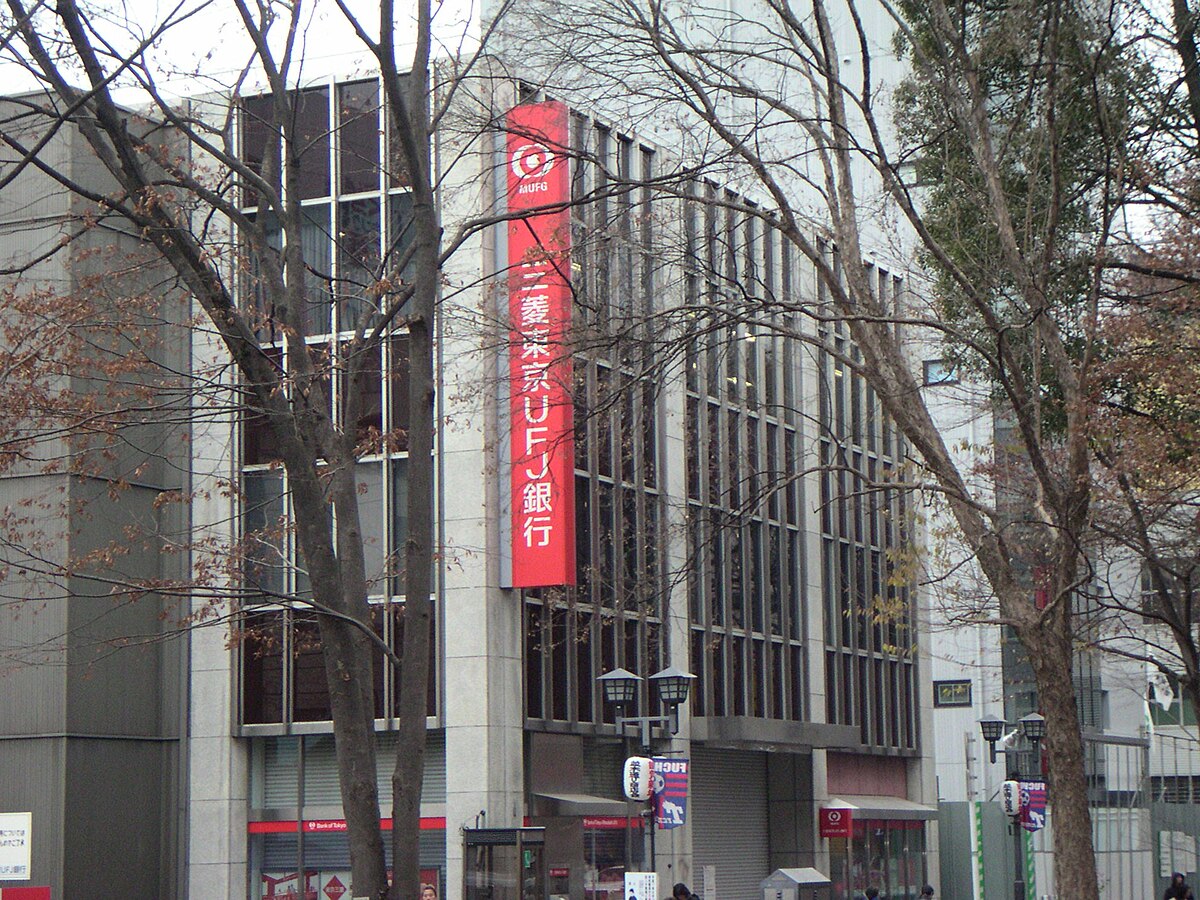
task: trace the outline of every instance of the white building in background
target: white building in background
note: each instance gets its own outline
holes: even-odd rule
[[[572,211],[573,327],[594,337],[624,333],[574,356],[574,549],[576,587],[513,588],[509,561],[529,532],[510,525],[509,399],[502,323],[507,315],[508,229],[483,230],[453,258],[438,323],[437,605],[422,827],[426,878],[449,900],[532,895],[617,900],[624,872],[657,869],[661,894],[679,880],[707,898],[757,900],[760,881],[777,868],[813,866],[830,876],[839,899],[878,885],[892,898],[914,897],[937,872],[928,670],[917,630],[873,625],[856,584],[885,585],[909,510],[897,492],[868,505],[852,483],[814,471],[830,434],[838,434],[870,466],[892,466],[905,450],[860,377],[779,332],[815,327],[765,299],[816,300],[815,273],[736,197],[699,182],[692,201],[658,197],[648,188],[605,196],[606,171],[650,180],[671,152],[573,108],[565,136],[575,197],[600,194]],[[314,891],[346,885],[349,869],[320,661],[308,642],[311,615],[265,602],[244,612],[279,641],[229,652],[218,630],[191,637],[189,895],[257,900],[295,888],[299,871]],[[336,297],[358,262],[345,246],[387,247],[403,230],[408,188],[388,170],[388,132],[374,79],[306,85],[302,107],[320,137],[305,203],[313,224],[305,262]],[[653,863],[640,812],[620,796],[620,770],[634,731],[617,729],[597,677],[618,668],[648,676],[672,665],[695,676],[677,736],[656,738],[654,750],[689,761],[685,824],[656,832]],[[230,537],[288,517],[285,484],[260,423],[247,416],[212,423],[194,440],[195,479],[238,479],[244,499],[214,492],[196,510],[197,526]],[[402,541],[406,451],[400,446],[360,461],[364,516],[385,641],[396,641],[401,598],[384,562]],[[442,159],[455,159],[441,190],[446,226],[509,202],[504,132],[494,129],[459,147],[449,133],[439,144]],[[676,302],[700,303],[732,288],[745,294],[740,320],[724,320],[716,303],[711,326],[672,366],[644,366],[659,337],[636,318]],[[406,425],[403,331],[384,348],[372,424],[386,432]],[[381,660],[376,688],[381,761],[394,749],[393,674]],[[315,310],[310,341],[339,353],[338,303]],[[303,573],[287,544],[276,549],[275,589],[304,591]],[[472,98],[499,122],[519,95],[500,81]],[[821,837],[820,809],[849,810],[855,824],[847,837]],[[254,98],[240,111],[242,153],[255,156]],[[904,303],[904,279],[879,267],[878,284]],[[641,715],[661,710],[645,682],[638,690]],[[914,618],[920,594],[899,587],[897,596]],[[212,347],[197,346],[198,367],[211,360]]]
[[[572,482],[576,587],[513,587],[513,542],[539,536],[512,526],[510,383],[506,383],[508,231],[502,226],[478,232],[451,261],[438,321],[435,623],[422,826],[423,878],[448,900],[623,900],[623,873],[655,869],[661,895],[680,880],[709,900],[758,900],[760,881],[776,868],[812,866],[828,875],[839,900],[878,886],[890,900],[913,897],[939,874],[933,690],[924,592],[892,583],[893,557],[917,523],[909,498],[898,492],[864,493],[862,477],[822,468],[838,444],[871,479],[895,467],[908,452],[862,377],[842,362],[786,336],[818,327],[791,310],[821,301],[815,273],[739,195],[698,180],[689,199],[662,198],[646,187],[605,196],[606,179],[646,180],[671,169],[671,153],[651,121],[613,122],[583,95],[572,104],[566,138],[574,199],[599,194],[572,210],[573,321],[598,341],[574,356]],[[162,734],[139,735],[164,758],[131,781],[144,802],[154,779],[171,786],[138,825],[156,839],[145,855],[169,858],[146,895],[224,900],[346,895],[349,861],[334,764],[332,727],[311,613],[273,599],[308,590],[302,565],[288,536],[288,487],[261,421],[247,411],[197,420],[190,446],[191,532],[225,542],[259,532],[264,550],[245,577],[273,597],[237,610],[259,634],[231,652],[221,628],[195,630],[162,676],[139,681],[162,707]],[[375,77],[360,73],[298,86],[309,145],[301,189],[307,218],[303,255],[315,281],[307,341],[338,359],[346,332],[340,311],[362,301],[369,264],[402,237],[409,202]],[[696,676],[677,736],[656,736],[654,750],[689,762],[685,823],[647,838],[644,820],[620,795],[619,774],[634,733],[618,727],[597,678],[619,667],[646,677],[670,665]],[[367,553],[382,639],[397,646],[403,597],[387,561],[403,544],[407,449],[399,442],[358,462]],[[498,128],[473,135],[438,134],[442,215],[448,226],[508,204],[506,135]],[[74,810],[53,865],[34,872],[58,896],[102,896],[111,888],[97,874],[121,871],[120,842],[108,841],[63,865],[81,835],[103,834],[114,810]],[[405,335],[401,327],[382,348],[365,428],[401,433],[407,424]],[[641,366],[659,335],[618,328],[676,302],[714,312],[672,367]],[[517,103],[545,99],[506,81],[482,81],[461,98],[499,121]],[[395,674],[382,658],[376,669],[377,735],[384,765],[395,748]],[[243,157],[252,161],[269,138],[251,96],[237,110],[235,129]],[[882,232],[874,282],[900,313],[909,301],[904,262],[886,263]],[[14,742],[0,742],[0,785],[32,782]],[[208,371],[220,353],[198,336],[191,347],[194,371]],[[879,622],[869,609],[877,593],[904,611],[894,622]],[[44,768],[47,783],[80,781],[68,758],[62,769]],[[638,713],[662,712],[643,682]],[[849,349],[844,331],[828,323],[822,336]],[[881,18],[868,20],[881,48],[890,42]],[[733,296],[742,304],[736,322],[720,314]],[[829,837],[830,816],[849,829]],[[390,781],[380,773],[385,816]],[[346,386],[331,379],[334,405]],[[238,302],[256,303],[251,283]]]
[[[1036,686],[1018,643],[1007,628],[991,623],[996,613],[989,586],[976,565],[956,541],[948,511],[936,504],[928,511],[928,555],[930,658],[937,781],[941,815],[943,891],[989,899],[1005,897],[1012,880],[1012,850],[999,809],[999,785],[1015,771],[1027,778],[1037,775],[1032,753],[1000,754],[993,764],[979,722],[994,715],[1007,721],[1000,751],[1029,747],[1020,737],[1019,719],[1038,710]],[[1153,666],[1093,649],[1078,652],[1075,662],[1076,695],[1085,739],[1094,830],[1103,896],[1112,900],[1160,893],[1171,871],[1196,872],[1196,842],[1200,827],[1188,805],[1200,798],[1200,764],[1196,730],[1175,693],[1152,703]],[[957,374],[932,348],[923,366],[926,399],[950,447],[974,470],[978,498],[995,503],[994,463],[1007,439],[1003,423],[997,422],[987,387]],[[1138,560],[1096,560],[1095,592],[1123,598],[1135,609],[1143,588]],[[1053,879],[1049,828],[1027,841],[1027,877],[1041,894]],[[1135,626],[1124,645],[1144,654],[1148,625]]]

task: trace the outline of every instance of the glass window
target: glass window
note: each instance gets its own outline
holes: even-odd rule
[[[255,724],[283,722],[284,659],[283,654],[283,610],[250,611],[243,616],[241,654],[243,663],[242,672],[242,714],[244,722]]]
[[[299,612],[294,614],[292,667],[293,671],[293,721],[321,721],[330,719],[330,705],[324,660],[316,617],[312,613]]]
[[[338,300],[340,331],[353,331],[367,327],[380,308],[380,281],[384,274],[381,270],[381,205],[378,197],[341,202],[338,206],[338,276],[335,287]]]
[[[241,157],[247,167],[257,174],[263,174],[263,167],[269,154],[273,155],[274,164],[276,168],[275,177],[278,178],[280,139],[279,130],[275,125],[274,101],[270,94],[244,99],[241,105],[240,127],[241,137]],[[248,186],[243,191],[242,201],[245,206],[257,206],[259,199],[257,192]]]
[[[959,380],[956,368],[949,362],[943,358],[923,361],[923,380],[925,385],[957,384]]]
[[[244,557],[243,570],[247,588],[252,591],[261,591],[268,598],[277,598],[287,590],[286,575],[290,556],[288,552],[289,532],[285,511],[282,474],[277,471],[255,471],[246,473],[244,477],[243,551]]]
[[[338,85],[339,111],[339,139],[340,191],[345,194],[378,190],[380,177],[379,160],[380,129],[379,124],[379,94],[377,81],[369,80]]]
[[[304,200],[330,196],[330,128],[329,93],[327,88],[321,87],[302,91],[295,95],[295,138],[298,145],[294,150],[298,159],[298,199]]]
[[[304,208],[301,237],[304,266],[305,308],[300,312],[305,335],[328,334],[331,329],[330,317],[333,293],[332,289],[333,277],[331,239],[330,208],[325,205]]]
[[[257,465],[269,463],[279,458],[278,443],[275,434],[261,410],[255,408],[253,392],[245,385],[241,390],[244,406],[242,419],[243,423],[243,461],[245,465]],[[282,348],[268,347],[264,351],[277,372],[282,374]]]
[[[357,464],[356,469],[359,512],[369,596],[384,597],[387,590],[388,550],[384,536],[384,519],[383,464],[376,462]]]
[[[392,594],[400,597],[405,593],[404,575],[406,567],[407,514],[408,496],[407,473],[407,459],[396,459],[391,461],[392,479],[392,518],[391,551],[395,559],[396,581]]]

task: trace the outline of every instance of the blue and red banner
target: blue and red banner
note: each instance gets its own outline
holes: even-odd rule
[[[1045,781],[1037,780],[1024,780],[1019,782],[1020,806],[1020,821],[1023,828],[1028,831],[1034,832],[1044,827],[1045,823],[1047,800],[1047,786]]]
[[[655,757],[653,761],[654,801],[655,821],[659,829],[671,829],[684,825],[686,821],[689,761],[666,757]]]

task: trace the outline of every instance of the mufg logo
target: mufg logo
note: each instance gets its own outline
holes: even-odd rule
[[[522,183],[518,189],[519,194],[548,191],[548,185],[543,179],[554,166],[555,156],[545,145],[538,143],[525,143],[514,149],[511,159],[512,174]]]

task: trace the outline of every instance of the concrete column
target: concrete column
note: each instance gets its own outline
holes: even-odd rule
[[[659,470],[663,494],[666,499],[664,528],[666,569],[672,574],[665,623],[670,665],[691,673],[691,639],[688,580],[683,574],[688,572],[687,485],[686,391],[682,366],[673,369],[662,385],[659,398]],[[684,826],[656,832],[656,855],[660,896],[668,896],[673,883],[684,882],[694,891],[699,891],[699,874],[693,867],[692,814],[691,803]],[[677,203],[661,201],[656,210],[655,231],[659,232],[662,246],[675,246],[682,238],[674,233],[682,219],[682,212]],[[691,743],[691,700],[680,709],[680,731],[668,746],[673,757],[689,758]],[[678,271],[669,270],[655,274],[662,284],[674,285],[677,292],[682,289],[683,279]],[[658,301],[666,308],[679,307],[684,298],[677,294]]]
[[[501,355],[496,346],[495,314],[503,273],[480,288],[480,278],[497,272],[494,234],[477,236],[458,251],[444,270],[446,290],[439,314],[439,432],[440,464],[438,498],[444,555],[441,567],[441,653],[447,776],[446,815],[446,900],[460,900],[463,890],[463,827],[520,827],[524,816],[522,655],[522,618],[519,592],[500,588],[501,523],[506,509],[501,502],[509,474],[496,455],[500,436]],[[463,132],[464,148],[449,131],[439,137],[439,158],[455,162],[442,187],[443,216],[449,232],[457,219],[477,215],[493,203],[490,143]]]
[[[190,900],[244,900],[247,891],[249,782],[248,742],[235,739],[233,729],[237,717],[236,700],[235,654],[227,648],[228,626],[196,627],[191,636],[191,655],[187,747],[190,770],[187,818],[187,889]],[[196,483],[214,484],[213,479],[230,477],[232,472],[232,449],[235,438],[231,421],[220,421],[196,429],[192,443],[192,466]],[[212,536],[222,542],[231,541],[235,501],[220,490],[203,491],[192,503],[193,535],[198,542]],[[218,351],[213,345],[199,341],[193,353],[197,370],[206,370]],[[201,599],[194,601],[197,611],[206,603]]]

